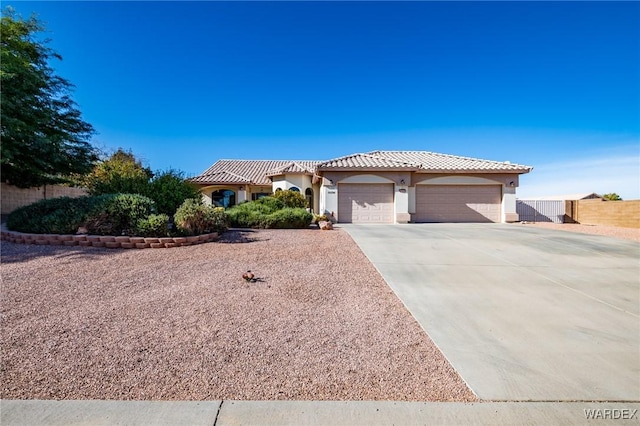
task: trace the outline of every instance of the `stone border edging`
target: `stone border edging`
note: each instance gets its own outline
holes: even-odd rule
[[[194,236],[184,237],[161,237],[161,238],[118,236],[55,234],[33,234],[7,230],[3,225],[0,235],[0,240],[21,244],[53,245],[89,247],[114,248],[134,249],[157,248],[169,248],[192,245],[215,241],[219,238],[217,232]]]

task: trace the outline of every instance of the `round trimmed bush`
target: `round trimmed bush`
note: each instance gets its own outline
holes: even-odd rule
[[[205,205],[199,200],[191,199],[187,199],[177,210],[174,216],[174,221],[178,230],[187,235],[196,235],[214,232],[221,232],[226,228],[227,220],[227,216],[223,208],[216,207]]]

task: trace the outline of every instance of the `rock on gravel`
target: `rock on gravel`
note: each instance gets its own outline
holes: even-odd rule
[[[473,401],[475,397],[345,231],[293,230],[227,231],[218,243],[161,250],[110,250],[95,248],[2,244],[2,287],[0,305],[1,399],[73,399],[202,400],[225,399],[275,400],[279,399]],[[256,274],[256,282],[248,283],[240,277],[248,268]]]

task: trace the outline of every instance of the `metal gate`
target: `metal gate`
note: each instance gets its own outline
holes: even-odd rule
[[[564,223],[565,209],[565,202],[562,200],[516,200],[516,211],[519,215],[519,221],[538,222],[543,222]]]

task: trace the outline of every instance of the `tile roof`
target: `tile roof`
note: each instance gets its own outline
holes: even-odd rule
[[[269,177],[285,174],[312,174],[316,171],[331,170],[408,170],[418,172],[466,172],[501,173],[505,172],[520,173],[528,173],[533,167],[505,162],[501,162],[422,151],[373,151],[368,153],[359,153],[341,157],[323,162],[307,160],[300,161],[286,160],[219,160],[200,175],[189,180],[193,182],[203,184],[243,184],[268,185],[272,183]]]
[[[292,169],[301,171],[292,171],[287,173],[312,173],[319,161],[266,160],[226,160],[222,159],[215,163],[200,175],[190,179],[193,183],[208,184],[240,184],[271,185],[271,181],[268,177],[276,175],[271,173],[277,170],[283,170]]]
[[[342,157],[324,162],[318,165],[318,170],[341,169],[355,169],[359,168],[376,169],[418,169],[421,165],[400,159],[387,158],[369,153],[367,154],[359,153]]]
[[[435,172],[500,172],[529,173],[533,167],[507,162],[493,161],[467,157],[424,151],[373,151],[366,154],[357,154],[359,161],[351,161],[350,158],[356,156],[342,157],[346,159],[338,165],[331,162],[323,163],[320,168],[378,168],[387,161],[387,168],[398,167],[399,164],[406,164],[405,168],[415,167],[416,171]]]
[[[300,162],[294,161],[282,166],[278,167],[271,170],[267,171],[267,176],[274,176],[281,175],[286,173],[293,174],[313,174],[317,161],[307,161],[302,163]]]

